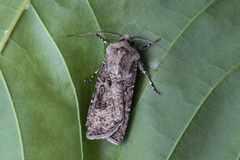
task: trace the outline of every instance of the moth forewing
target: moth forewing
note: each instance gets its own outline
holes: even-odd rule
[[[116,44],[116,47],[111,49],[116,50],[118,55],[121,55],[121,58],[118,64],[119,68],[119,72],[121,75],[121,79],[122,83],[121,83],[123,90],[124,113],[124,120],[123,124],[119,127],[117,131],[110,136],[106,138],[106,139],[112,143],[117,145],[122,142],[124,138],[127,126],[130,113],[130,108],[131,106],[134,87],[137,71],[138,64],[140,59],[140,56],[136,49],[127,42],[125,40],[125,42],[121,44],[121,43]]]
[[[106,55],[105,59],[102,65],[101,69],[96,85],[92,98],[88,112],[86,126],[88,130],[85,136],[89,139],[103,139],[113,134],[123,122],[124,117],[123,112],[124,112],[124,108],[121,95],[119,95],[117,91],[120,90],[121,92],[121,88],[117,87],[116,84],[116,80],[110,81],[112,76],[108,72],[108,55]],[[118,107],[117,105],[114,101],[118,101]]]

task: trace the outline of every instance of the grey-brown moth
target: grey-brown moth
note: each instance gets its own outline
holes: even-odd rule
[[[157,91],[152,82],[146,73],[138,51],[143,49],[153,44],[163,48],[155,43],[161,39],[158,39],[154,42],[147,40],[135,37],[131,37],[127,35],[122,36],[118,34],[107,32],[98,31],[85,34],[73,35],[69,36],[83,36],[85,35],[94,34],[100,38],[103,42],[109,45],[106,50],[106,56],[103,62],[90,79],[84,81],[88,82],[100,71],[93,95],[91,100],[90,105],[88,112],[86,124],[87,130],[86,137],[89,139],[106,139],[112,143],[118,145],[123,141],[127,126],[130,113],[130,110],[134,88],[137,71],[137,67],[146,76],[153,89],[157,94],[162,94]],[[110,43],[104,40],[99,34],[100,33],[109,34],[121,37],[119,41],[114,43]],[[136,48],[132,40],[139,40],[149,42],[149,44],[145,46]]]

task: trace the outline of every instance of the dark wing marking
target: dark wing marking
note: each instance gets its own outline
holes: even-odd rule
[[[123,97],[122,80],[120,75],[116,75],[108,73],[108,68],[107,64],[108,60],[108,55],[106,55],[105,59],[102,65],[101,69],[96,85],[92,98],[88,112],[87,120],[86,125],[88,132],[87,130],[86,137],[89,139],[102,139],[108,137],[114,133],[118,128],[118,127],[122,125],[124,118],[124,110]]]
[[[119,127],[117,131],[110,136],[106,138],[106,139],[112,143],[117,145],[122,142],[122,141],[124,138],[128,122],[129,118],[131,105],[133,92],[134,91],[134,87],[137,71],[138,62],[136,61],[132,64],[129,76],[123,83],[124,99],[125,112],[124,115],[124,120],[123,124]]]

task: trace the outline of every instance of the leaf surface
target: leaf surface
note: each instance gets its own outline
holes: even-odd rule
[[[3,46],[2,56],[0,60],[1,111],[1,134],[0,155],[7,159],[10,153],[14,151],[19,159],[105,159],[152,159],[190,160],[195,159],[223,159],[236,160],[240,158],[240,96],[240,71],[239,67],[240,63],[240,1],[236,0],[225,1],[219,0],[174,1],[170,0],[114,1],[84,1],[72,0],[68,1],[60,0],[50,1],[44,0],[40,1],[32,0],[29,9],[25,10],[15,25],[11,25],[18,12],[18,8],[25,5],[25,0],[18,4],[10,17],[0,15],[1,20],[5,19],[1,25],[0,39]],[[142,61],[155,86],[163,95],[159,96],[152,89],[145,76],[139,73],[136,82],[130,119],[125,139],[122,144],[115,146],[105,140],[88,140],[85,136],[86,130],[85,125],[88,108],[97,78],[86,84],[83,79],[88,79],[101,64],[104,58],[106,45],[95,36],[91,35],[83,37],[67,37],[67,35],[92,32],[101,30],[141,37],[151,40],[162,39],[158,43],[173,55],[167,53],[159,47],[153,46],[140,52]],[[3,0],[0,3],[2,8],[11,8],[12,3],[7,3]],[[110,42],[118,41],[117,37],[102,35]],[[10,26],[14,28],[10,37],[5,34],[4,30],[9,30]],[[141,46],[147,43],[136,41],[136,46]],[[2,43],[7,38],[7,43]],[[12,12],[7,10],[5,14]]]

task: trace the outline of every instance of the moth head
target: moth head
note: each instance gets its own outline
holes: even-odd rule
[[[120,41],[126,41],[132,46],[134,46],[135,45],[133,41],[132,42],[132,38],[128,35],[127,34],[123,36],[120,38]]]

